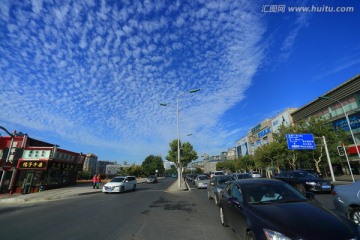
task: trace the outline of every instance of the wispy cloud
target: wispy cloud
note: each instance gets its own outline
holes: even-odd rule
[[[181,136],[192,133],[191,141],[198,149],[199,153],[216,151],[224,147],[236,131],[219,127],[219,120],[223,113],[244,98],[244,93],[263,58],[262,46],[258,43],[265,29],[251,4],[246,1],[223,1],[175,2],[170,4],[159,0],[155,5],[140,1],[127,3],[112,1],[76,1],[56,4],[51,1],[33,1],[26,3],[10,1],[3,1],[0,8],[0,39],[0,100],[3,104],[0,120],[19,130],[27,129],[29,135],[38,135],[53,143],[55,136],[65,143],[69,150],[98,153],[100,158],[111,158],[115,160],[141,161],[149,154],[166,154],[169,142],[176,138],[176,108],[159,106],[159,102],[166,102],[175,107],[178,95],[192,89],[201,88],[200,92],[182,95],[179,99]]]

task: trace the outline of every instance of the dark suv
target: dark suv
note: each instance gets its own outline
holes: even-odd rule
[[[288,183],[298,189],[300,192],[305,193],[306,191],[319,192],[326,192],[331,193],[333,186],[330,181],[319,178],[310,173],[306,171],[299,170],[296,170],[292,171],[284,171],[278,174],[273,177],[274,179],[278,179]]]

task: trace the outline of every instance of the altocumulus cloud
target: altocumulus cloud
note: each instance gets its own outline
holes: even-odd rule
[[[27,131],[30,135],[37,135],[52,143],[55,136],[74,145],[81,144],[79,148],[69,150],[85,151],[98,153],[105,150],[114,154],[99,157],[115,160],[141,160],[149,154],[159,154],[166,155],[169,142],[176,138],[176,100],[179,95],[181,134],[193,133],[191,141],[200,153],[205,152],[217,154],[228,144],[235,129],[228,129],[219,119],[225,112],[244,98],[244,93],[263,58],[263,49],[259,42],[264,32],[264,27],[251,1],[156,1],[152,3],[148,1],[3,1],[0,7],[0,99],[2,106],[0,118],[1,122]],[[195,94],[181,94],[195,88],[202,88]],[[160,107],[160,102],[168,103],[170,107]]]

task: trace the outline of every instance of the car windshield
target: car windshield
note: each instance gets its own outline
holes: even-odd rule
[[[237,177],[240,178],[251,178],[252,177],[251,174],[237,174]]]
[[[304,172],[295,172],[293,173],[295,177],[300,178],[310,178],[308,177],[313,178],[314,178],[316,177],[312,174],[308,172],[302,171]]]
[[[115,177],[117,178],[113,178],[110,182],[123,182],[125,178],[123,177]]]
[[[198,180],[208,180],[208,177],[206,176],[198,176]]]
[[[307,201],[307,198],[295,189],[288,184],[280,183],[268,183],[262,184],[255,183],[257,184],[243,184],[242,191],[247,200],[250,204],[256,204],[279,203],[285,203],[296,202]]]

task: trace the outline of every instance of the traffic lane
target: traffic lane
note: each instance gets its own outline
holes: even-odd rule
[[[1,215],[0,220],[7,223],[0,226],[2,239],[23,239],[29,237],[39,239],[93,239],[97,238],[106,239],[135,239],[139,240],[166,239],[212,239],[216,238],[225,239],[233,239],[232,234],[219,227],[217,219],[213,219],[210,210],[203,207],[201,202],[189,191],[173,193],[163,191],[175,180],[171,179],[159,184],[140,184],[137,191],[120,194],[99,194],[86,196],[36,205]],[[161,186],[161,189],[156,189]]]
[[[83,196],[64,200],[39,203],[13,208],[11,210],[0,215],[0,221],[6,222],[6,228],[4,224],[0,225],[1,235],[3,239],[24,239],[30,236],[35,239],[92,239],[96,238],[105,239],[114,239],[121,235],[122,230],[131,232],[135,232],[137,229],[126,228],[131,222],[135,222],[142,211],[145,211],[147,205],[159,198],[159,195],[173,183],[173,179],[168,178],[163,180],[157,184],[138,184],[138,191],[118,194],[108,194],[102,193]]]
[[[165,193],[157,200],[150,205],[147,211],[143,212],[138,221],[141,225],[134,223],[139,228],[135,235],[127,234],[121,236],[128,240],[131,236],[134,239],[147,239],[151,240],[164,239],[186,239],[199,240],[218,239],[231,240],[236,239],[234,235],[219,225],[219,221],[216,217],[216,206],[209,204],[204,204],[204,199],[199,197],[199,195],[192,191],[186,191],[184,192],[175,192]]]

